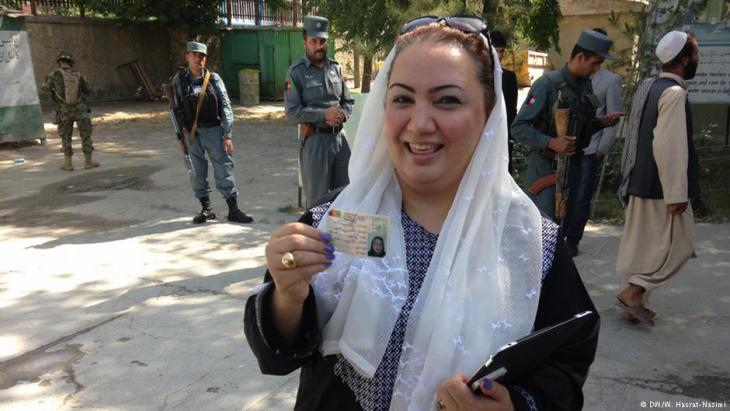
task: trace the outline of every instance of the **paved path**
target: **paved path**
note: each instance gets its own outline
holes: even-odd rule
[[[110,106],[101,108],[101,114],[132,111],[120,124],[102,123],[94,135],[102,168],[68,173],[58,170],[62,158],[52,133],[48,145],[0,151],[0,325],[0,410],[291,410],[296,392],[297,376],[262,377],[244,339],[241,325],[243,304],[263,272],[263,248],[270,232],[282,223],[297,218],[290,210],[296,203],[296,145],[289,134],[293,126],[266,113],[281,107],[266,108],[257,121],[239,121],[236,126],[236,177],[241,185],[242,207],[256,218],[256,224],[245,226],[216,222],[194,227],[189,221],[197,209],[166,119],[144,114],[164,108],[151,104],[139,106]],[[699,255],[669,286],[655,293],[653,302],[659,314],[655,329],[624,324],[612,306],[618,280],[613,270],[621,227],[590,226],[576,263],[603,317],[599,353],[586,386],[586,410],[636,410],[669,401],[670,408],[696,401],[730,401],[730,225],[698,225]],[[225,216],[225,204],[217,193],[211,195],[215,209]],[[26,163],[12,163],[20,155]]]

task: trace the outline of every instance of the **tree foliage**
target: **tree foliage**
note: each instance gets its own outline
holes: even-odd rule
[[[520,39],[522,44],[545,50],[551,47],[558,48],[558,21],[561,16],[558,0],[506,0],[502,2],[495,0],[303,0],[303,10],[316,10],[316,14],[326,16],[331,22],[331,30],[334,35],[342,39],[357,52],[365,57],[366,62],[378,52],[385,52],[391,48],[401,26],[407,20],[424,15],[457,15],[461,14],[480,15],[487,19],[490,29],[499,28],[507,34]],[[367,79],[363,80],[363,86],[367,85]]]
[[[304,0],[303,5],[304,10],[316,10],[317,15],[326,16],[331,22],[331,32],[351,44],[360,52],[367,55],[372,55],[379,51],[389,49],[393,42],[401,22],[397,13],[392,12],[398,7],[399,3],[383,0]]]
[[[145,0],[112,1],[106,0],[84,0],[83,3],[86,9],[92,10],[104,16],[114,17],[124,21],[155,21],[166,25],[189,30],[192,34],[210,33],[216,28],[221,2],[217,0],[157,0],[153,1]]]
[[[331,33],[343,40],[358,53],[363,56],[362,92],[368,92],[371,79],[372,60],[376,53],[388,50],[392,45],[402,21],[397,9],[406,4],[408,0],[304,0],[303,5],[303,10],[315,10],[318,15],[326,16],[331,22]]]
[[[656,44],[665,33],[682,25],[691,23],[691,17],[704,10],[709,0],[679,0],[675,2],[660,0],[650,0],[645,8],[631,13],[631,20],[622,26],[620,24],[619,16],[612,12],[609,18],[609,23],[613,26],[621,29],[622,36],[628,39],[631,46],[617,51],[615,60],[607,65],[610,69],[625,71],[624,106],[628,107],[635,91],[641,82],[657,69],[657,62],[654,52]]]
[[[372,53],[389,49],[397,35],[399,27],[407,20],[423,15],[452,15],[463,14],[480,15],[486,18],[491,29],[499,29],[520,39],[523,44],[541,49],[558,48],[559,32],[558,24],[561,14],[558,0],[506,0],[502,2],[493,0],[311,0],[304,0],[303,5],[304,10],[315,10],[318,15],[327,16],[332,23],[333,32],[362,51]]]
[[[559,5],[558,0],[532,0],[527,2],[523,1],[509,1],[514,9],[509,14],[515,17],[515,27],[525,40],[540,50],[547,50],[553,46],[560,53],[559,40],[559,21],[562,16]]]
[[[559,0],[503,0],[410,0],[406,7],[393,11],[401,16],[401,21],[421,15],[456,15],[460,14],[477,15],[484,17],[488,24],[490,30],[500,30],[509,37],[516,39],[520,45],[545,50],[552,48],[559,50],[559,21],[562,16],[560,11]]]
[[[517,40],[518,44],[545,51],[552,48],[560,52],[559,41],[559,22],[562,17],[558,0],[505,0],[502,5],[493,0],[482,0],[482,14],[488,21],[491,28],[502,31],[507,35]]]

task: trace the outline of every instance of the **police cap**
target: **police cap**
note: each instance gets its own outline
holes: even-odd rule
[[[605,35],[597,31],[586,29],[581,34],[577,43],[575,44],[586,50],[591,51],[600,55],[607,59],[612,59],[615,57],[608,52],[613,45],[613,41]]]
[[[303,25],[305,33],[309,37],[329,38],[327,33],[329,22],[326,18],[318,16],[303,16]]]
[[[187,46],[186,51],[189,52],[194,52],[203,54],[207,56],[207,46],[204,44],[199,42],[192,41],[188,42],[187,41]]]

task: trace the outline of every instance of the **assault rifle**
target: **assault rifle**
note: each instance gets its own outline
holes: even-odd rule
[[[188,149],[185,137],[179,126],[174,109],[175,108],[170,108],[169,110],[171,121],[172,121],[177,138],[182,150],[184,158],[184,161],[187,171],[194,176],[196,175]]]
[[[604,127],[613,126],[624,113],[620,112],[611,113],[599,119],[594,119],[593,116],[586,118],[587,113],[583,110],[570,111],[561,99],[561,93],[559,90],[558,97],[553,106],[551,124],[555,126],[556,137],[565,136],[574,136],[575,151],[579,156],[581,151],[589,145],[591,138],[592,121],[599,120]],[[532,194],[538,194],[543,190],[552,186],[556,186],[555,201],[555,217],[562,227],[567,211],[567,204],[570,193],[569,181],[570,165],[571,161],[575,161],[573,156],[558,155],[552,151],[546,149],[544,155],[556,160],[556,172],[538,179],[530,185],[529,190]],[[588,93],[583,104],[590,104],[594,107],[598,107],[599,102],[596,96]]]
[[[557,164],[555,173],[543,177],[530,184],[529,191],[534,194],[538,194],[545,189],[550,187],[555,186],[555,217],[562,228],[565,217],[567,213],[567,203],[570,193],[569,180],[570,160],[570,156],[553,153],[552,151],[546,150],[546,155],[555,158]],[[570,109],[559,107],[560,97],[558,97],[553,108],[553,121],[556,131],[556,136],[565,136],[570,134],[569,131],[575,131],[575,119],[572,119]]]
[[[168,100],[170,105],[169,112],[176,136],[181,148],[183,154],[185,166],[189,174],[194,176],[196,175],[191,158],[190,157],[186,138],[179,125],[174,109],[174,95],[173,84],[177,76],[173,76],[169,84],[163,84],[163,89],[165,96]]]
[[[556,181],[555,204],[555,215],[562,229],[564,219],[567,213],[567,201],[570,194],[570,190],[568,182],[568,175],[570,167],[570,156],[558,154],[557,157],[557,164],[555,176]],[[570,119],[570,110],[566,108],[555,108],[554,113],[557,136],[563,136],[568,135]]]

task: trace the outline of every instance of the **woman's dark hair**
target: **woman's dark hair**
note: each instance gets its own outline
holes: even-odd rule
[[[506,38],[502,32],[496,30],[489,33],[492,44],[495,47],[499,47],[506,48],[507,46],[507,42]]]
[[[385,255],[385,243],[383,238],[379,236],[376,236],[372,238],[369,251],[368,252],[368,256],[380,257],[384,257]],[[374,244],[376,240],[380,240],[381,244],[383,248],[380,252],[376,252],[373,248],[373,244]]]
[[[683,57],[688,57],[692,59],[694,49],[693,48],[693,40],[697,38],[693,32],[687,32],[687,40],[685,44],[681,50],[673,59],[666,63],[661,66],[662,70],[672,69],[680,65]]]
[[[396,42],[393,65],[400,52],[412,45],[429,41],[440,43],[457,45],[463,48],[475,61],[477,68],[477,76],[482,86],[484,93],[486,114],[490,112],[494,106],[495,96],[492,56],[490,50],[483,40],[481,35],[477,33],[468,34],[456,29],[449,27],[444,23],[440,22],[422,26],[400,36]]]

